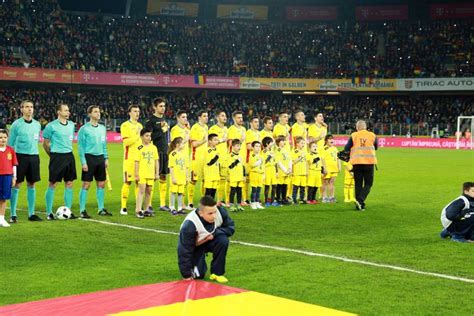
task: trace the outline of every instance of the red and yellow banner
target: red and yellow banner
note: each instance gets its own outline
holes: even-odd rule
[[[228,19],[237,19],[258,20],[268,20],[268,6],[242,5],[218,5],[217,10],[217,18]]]
[[[26,68],[4,67],[0,67],[0,80],[22,81],[37,82],[67,83],[75,83],[73,84],[81,83],[81,73],[76,71],[58,70],[52,70],[37,68]]]
[[[302,91],[307,91],[316,90],[318,85],[318,80],[310,79],[288,78],[278,78],[240,77],[240,89],[251,90],[279,90]]]
[[[179,16],[197,17],[199,12],[199,4],[195,3],[176,2],[172,2],[157,0],[148,0],[147,9],[147,14],[154,15]]]

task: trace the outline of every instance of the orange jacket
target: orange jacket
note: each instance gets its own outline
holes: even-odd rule
[[[376,140],[375,134],[366,130],[362,130],[357,132],[352,133],[351,137],[353,144],[350,155],[350,163],[353,165],[361,164],[370,165],[377,164],[377,162],[374,144]]]

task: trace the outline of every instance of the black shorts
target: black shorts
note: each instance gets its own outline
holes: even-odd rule
[[[168,154],[164,153],[159,153],[159,164],[160,168],[159,173],[161,175],[165,175],[169,174],[168,161]]]
[[[51,153],[50,157],[49,168],[49,181],[55,183],[64,180],[65,182],[72,181],[77,179],[76,168],[74,155],[71,153]]]
[[[91,182],[95,179],[97,181],[106,181],[106,176],[105,159],[103,155],[97,155],[85,154],[85,156],[88,168],[87,172],[82,171],[82,181]]]
[[[18,165],[17,168],[17,182],[22,183],[26,177],[27,182],[32,183],[40,181],[40,162],[39,155],[17,154]]]

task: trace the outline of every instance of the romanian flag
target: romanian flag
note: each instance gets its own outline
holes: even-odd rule
[[[416,75],[420,75],[421,73],[421,67],[416,66],[414,69],[414,74]]]
[[[202,75],[195,75],[194,78],[194,83],[197,85],[205,85],[206,83],[206,76]]]
[[[71,316],[119,315],[142,316],[148,315],[187,316],[239,316],[244,315],[273,316],[294,315],[303,316],[326,315],[331,316],[354,315],[342,311],[264,294],[202,281],[190,280],[177,281],[132,287],[128,288],[77,295],[11,305],[0,307],[0,315],[4,316],[8,315],[23,316],[30,315],[41,316],[45,315],[52,316],[66,315]]]

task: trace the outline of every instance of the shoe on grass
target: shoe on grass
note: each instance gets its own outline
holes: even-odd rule
[[[443,229],[440,233],[440,237],[443,239],[446,239],[450,237],[451,235],[448,231],[447,229]]]
[[[10,225],[6,220],[2,218],[0,221],[0,227],[10,227]]]
[[[219,276],[215,274],[211,274],[210,276],[210,280],[215,281],[217,281],[219,283],[227,283],[228,281],[228,279],[224,276]]]
[[[29,222],[30,221],[42,221],[42,219],[38,216],[35,214],[34,214],[28,217]]]
[[[127,208],[122,208],[120,211],[120,215],[128,215],[128,213]]]
[[[169,212],[171,211],[170,207],[166,206],[161,206],[160,209],[160,211]]]
[[[108,212],[107,209],[104,208],[104,209],[98,211],[98,215],[103,216],[112,216],[112,213]]]
[[[46,216],[48,217],[45,219],[50,220],[56,220],[56,219],[52,213]]]
[[[145,216],[143,211],[138,211],[140,212],[136,212],[136,217],[140,219],[143,219]]]
[[[86,212],[88,211],[82,211],[84,212],[80,212],[80,218],[83,219],[89,219],[92,217]]]
[[[9,223],[17,223],[17,216],[11,216],[9,220]]]

